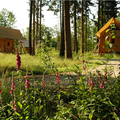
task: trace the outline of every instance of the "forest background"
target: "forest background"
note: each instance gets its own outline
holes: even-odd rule
[[[29,41],[29,46],[30,54],[35,54],[35,46],[36,42],[41,48],[41,45],[45,47],[46,46],[50,48],[54,48],[60,51],[60,56],[64,56],[67,58],[72,58],[72,51],[78,52],[79,51],[82,53],[86,52],[93,51],[96,46],[98,42],[97,38],[95,37],[95,33],[112,17],[116,17],[119,21],[119,10],[120,2],[117,0],[108,1],[106,0],[98,1],[100,0],[69,0],[71,1],[61,0],[56,1],[54,0],[30,0],[32,1],[28,1],[29,7],[29,15],[30,21],[28,21],[30,26],[26,28],[26,31],[22,31],[23,33],[24,38]],[[46,6],[48,7],[47,11],[53,11],[55,16],[59,16],[60,21],[59,25],[55,25],[53,28],[49,27],[42,23],[42,19],[44,19],[44,15],[42,11]],[[14,28],[14,25],[16,21],[16,19],[15,15],[11,12],[4,9],[3,9],[0,14],[0,20],[1,18],[0,26]],[[92,14],[95,13],[93,10],[94,10],[95,9],[97,10],[96,14]],[[33,52],[32,50],[31,46],[32,48],[33,46]]]

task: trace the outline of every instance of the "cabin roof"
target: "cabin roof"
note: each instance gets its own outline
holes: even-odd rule
[[[97,37],[100,38],[105,34],[107,29],[109,28],[111,23],[114,23],[120,30],[120,23],[113,17],[102,27],[96,34]]]
[[[13,39],[21,40],[20,39],[24,40],[24,39],[20,31],[21,30],[15,29],[10,28],[0,27],[0,38],[4,38]]]

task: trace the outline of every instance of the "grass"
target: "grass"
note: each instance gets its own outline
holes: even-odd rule
[[[102,55],[102,56],[89,53],[85,53],[84,57],[83,55],[82,57],[79,53],[77,54],[73,53],[73,59],[64,59],[64,57],[59,57],[59,52],[54,50],[53,50],[49,52],[49,57],[50,55],[51,60],[46,62],[48,64],[46,65],[45,65],[43,60],[41,59],[39,55],[31,56],[28,54],[22,54],[20,55],[21,59],[22,65],[21,67],[22,71],[26,72],[26,66],[29,65],[29,69],[33,71],[34,74],[39,75],[43,74],[44,71],[49,65],[54,63],[54,67],[56,67],[57,68],[59,72],[74,71],[76,67],[74,66],[79,64],[82,69],[82,60],[84,59],[88,64],[87,63],[88,68],[93,68],[103,64],[103,60],[106,56],[107,55]],[[15,71],[17,69],[16,66],[16,54],[14,54],[0,53],[0,77],[1,75],[7,65],[7,71],[9,76],[11,76],[12,71]],[[116,54],[112,54],[113,58],[114,59],[118,59],[120,56]],[[50,68],[46,73],[46,74],[53,73],[53,72]]]

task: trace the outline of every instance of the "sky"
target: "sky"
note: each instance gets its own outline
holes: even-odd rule
[[[16,17],[15,29],[19,29],[22,33],[24,29],[25,32],[26,30],[26,28],[29,27],[29,18],[28,14],[29,16],[29,10],[28,12],[29,8],[29,4],[27,2],[30,0],[0,0],[0,11],[4,8],[5,8],[9,11],[13,12],[13,13]],[[43,22],[46,26],[51,27],[53,27],[57,24],[59,24],[59,20],[57,16],[56,17],[52,11],[46,11],[46,6],[43,11],[42,11],[44,15],[44,19],[42,19],[42,24]]]

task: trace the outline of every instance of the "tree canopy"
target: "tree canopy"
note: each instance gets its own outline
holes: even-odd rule
[[[11,28],[16,27],[14,25],[16,22],[16,18],[14,14],[12,13],[14,12],[9,11],[5,8],[4,7],[0,13],[0,26],[3,27]]]

